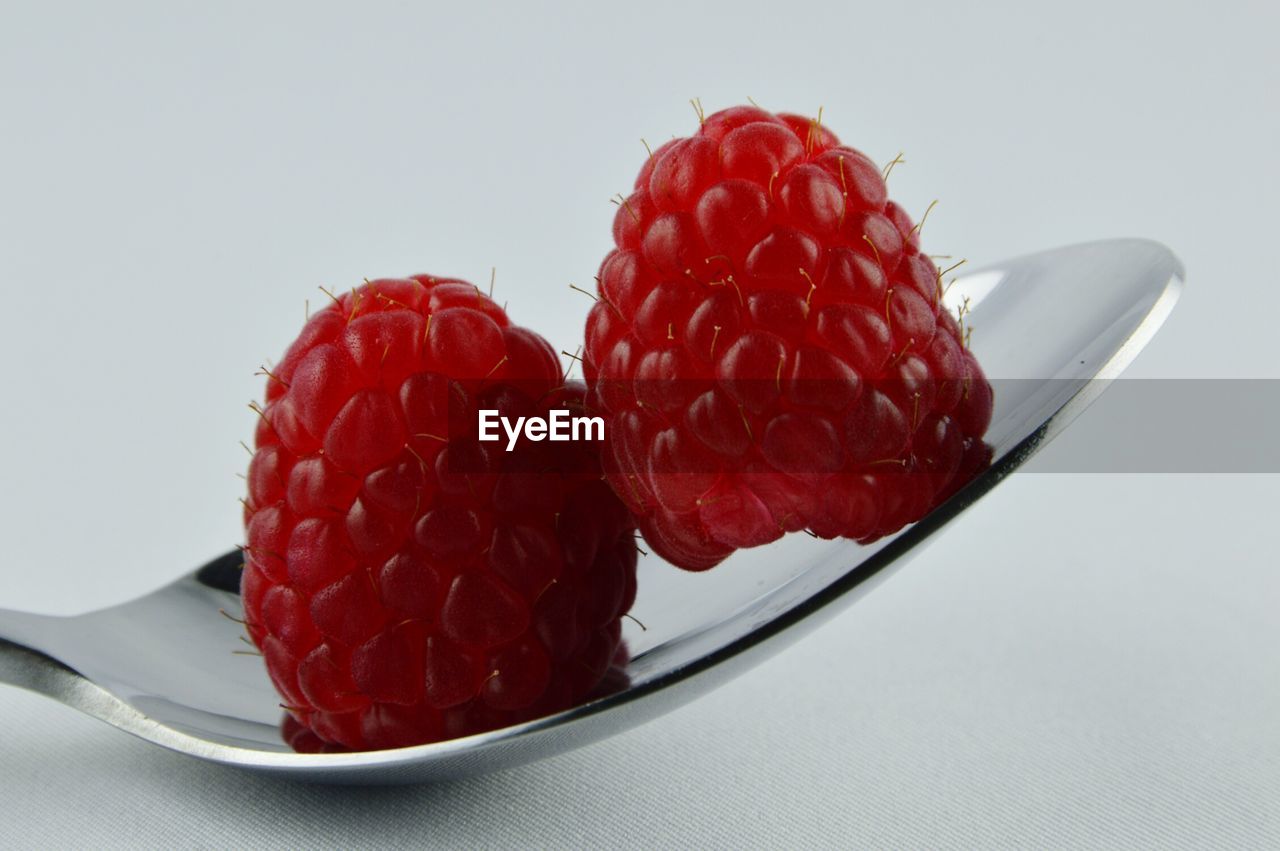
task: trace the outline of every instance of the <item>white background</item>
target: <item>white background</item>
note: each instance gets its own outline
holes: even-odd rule
[[[369,277],[425,271],[487,282],[491,266],[514,318],[572,350],[588,303],[566,285],[589,283],[608,244],[612,193],[626,190],[651,145],[697,126],[687,99],[698,95],[710,111],[753,98],[767,108],[823,114],[841,138],[883,162],[905,150],[890,191],[916,215],[939,197],[924,237],[931,250],[982,261],[1095,237],[1148,236],[1169,243],[1187,263],[1189,286],[1172,319],[1128,374],[1155,377],[1277,376],[1276,198],[1280,198],[1278,16],[1269,3],[1099,3],[699,4],[366,4],[347,12],[312,4],[0,4],[0,465],[0,606],[65,614],[120,601],[154,588],[240,541],[238,498],[260,362],[277,356],[302,324],[305,301]],[[1280,845],[1280,596],[1273,536],[1280,477],[1021,475],[1006,483],[886,586],[786,653],[695,705],[612,741],[517,771],[444,787],[363,791],[295,788],[197,764],[162,752],[29,694],[0,690],[0,846],[69,845],[730,845]]]

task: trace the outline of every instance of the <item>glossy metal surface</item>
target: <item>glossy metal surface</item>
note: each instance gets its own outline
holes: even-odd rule
[[[626,638],[633,655],[629,687],[606,698],[531,723],[457,740],[402,750],[340,755],[298,755],[289,751],[278,734],[281,710],[258,657],[240,640],[241,628],[219,610],[238,615],[238,553],[229,554],[151,595],[114,608],[66,619],[0,611],[0,681],[43,693],[154,743],[210,761],[308,780],[359,783],[419,782],[477,774],[556,754],[628,729],[703,694],[769,655],[868,591],[967,507],[1013,471],[1091,402],[1149,340],[1170,312],[1180,290],[1183,269],[1164,246],[1141,240],[1116,240],[1062,248],[1006,261],[963,276],[946,293],[952,307],[968,299],[973,348],[996,385],[995,414],[988,438],[995,448],[994,465],[932,514],[892,538],[865,547],[792,535],[768,547],[744,551],[705,575],[680,572],[652,556],[641,560],[639,595],[633,613],[646,628],[627,622]]]

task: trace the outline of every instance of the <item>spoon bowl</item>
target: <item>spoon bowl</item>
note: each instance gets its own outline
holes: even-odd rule
[[[740,551],[709,573],[681,572],[652,555],[641,559],[638,596],[623,634],[632,655],[626,686],[605,697],[541,719],[472,736],[405,749],[343,754],[296,754],[281,740],[279,699],[235,618],[239,615],[240,552],[231,552],[152,594],[113,608],[65,619],[0,610],[0,681],[42,693],[156,744],[204,760],[298,779],[340,783],[402,783],[431,781],[485,773],[567,751],[638,725],[707,692],[785,646],[874,587],[968,507],[1017,468],[1091,403],[1154,335],[1177,300],[1184,272],[1169,249],[1147,240],[1113,240],[1065,247],[1016,258],[959,276],[944,296],[952,310],[965,304],[972,348],[995,386],[995,412],[986,438],[993,448],[993,464],[955,495],[914,524],[869,546],[790,535],[767,547]]]

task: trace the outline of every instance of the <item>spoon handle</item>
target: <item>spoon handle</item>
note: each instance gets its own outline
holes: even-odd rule
[[[0,683],[14,686],[45,695],[65,702],[69,690],[83,680],[76,672],[46,654],[17,642],[0,638]],[[0,616],[10,614],[1,611]]]
[[[153,742],[175,747],[172,740],[181,735],[165,729],[107,691],[91,682],[76,671],[46,654],[12,641],[0,638],[0,685],[10,685],[48,697]],[[8,628],[11,612],[0,611],[0,628]]]
[[[57,618],[10,610],[0,609],[0,642],[6,642],[30,648],[40,652],[48,649],[47,642],[55,630],[53,623]]]
[[[44,652],[54,618],[22,612],[0,609],[0,682],[55,696],[54,682],[72,671]]]

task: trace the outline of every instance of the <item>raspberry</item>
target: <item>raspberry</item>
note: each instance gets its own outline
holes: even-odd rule
[[[919,248],[919,229],[889,195],[879,168],[815,121],[743,106],[707,116],[694,136],[669,142],[653,152],[614,218],[615,247],[604,259],[598,277],[599,299],[588,317],[584,360],[592,404],[607,416],[606,474],[659,555],[691,571],[712,567],[737,548],[760,545],[801,528],[821,537],[872,541],[918,519],[987,464],[989,449],[981,442],[991,416],[992,390],[962,337],[958,322],[941,305],[940,272]]]
[[[312,317],[269,379],[248,477],[246,565],[242,585],[246,625],[289,714],[285,735],[299,747],[366,750],[407,746],[509,725],[572,706],[597,688],[620,650],[620,619],[635,598],[635,522],[600,477],[596,446],[521,440],[514,449],[477,440],[477,410],[544,415],[553,407],[581,407],[583,388],[566,387],[557,355],[540,336],[511,324],[504,311],[467,282],[421,277],[369,282]]]

